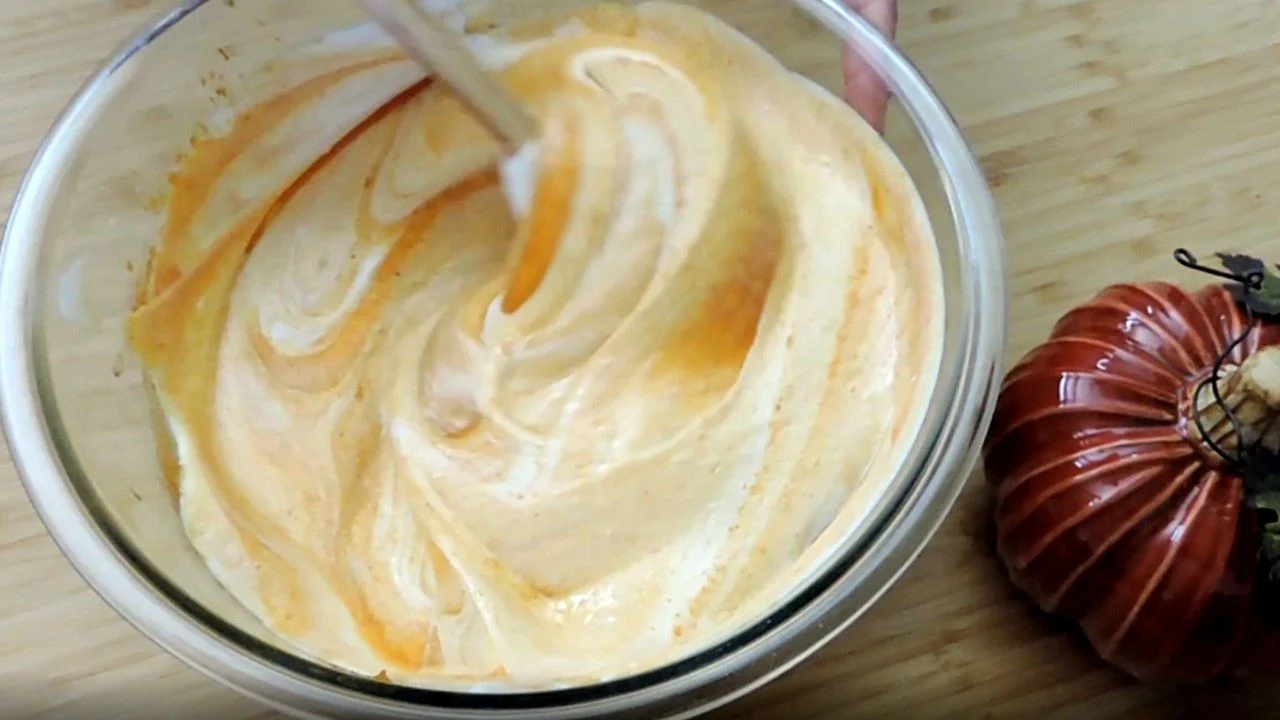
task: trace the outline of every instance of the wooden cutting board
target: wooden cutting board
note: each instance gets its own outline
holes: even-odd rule
[[[902,0],[900,41],[952,108],[980,156],[999,203],[1008,242],[1013,310],[1008,358],[1010,362],[1044,337],[1051,322],[1067,307],[1112,282],[1133,279],[1190,279],[1168,259],[1173,248],[1246,250],[1280,262],[1280,6],[1263,0]],[[1072,631],[1044,619],[1009,588],[989,549],[985,487],[975,478],[948,522],[906,576],[856,625],[812,660],[769,687],[719,712],[718,718],[1073,717],[1271,716],[1280,705],[1280,692],[1231,682],[1194,690],[1140,686],[1099,664]],[[168,657],[111,612],[66,564],[30,508],[6,454],[0,449],[0,716],[243,719],[274,716]],[[0,4],[0,195],[7,204],[41,135],[75,87],[124,35],[166,4],[144,0],[11,0]]]

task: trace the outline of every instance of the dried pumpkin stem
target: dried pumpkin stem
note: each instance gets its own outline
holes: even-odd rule
[[[1219,385],[1223,402],[1219,404],[1207,383],[1198,389],[1196,403],[1205,435],[1219,447],[1229,451],[1237,451],[1242,443],[1247,447],[1262,447],[1274,453],[1280,451],[1280,346],[1269,346],[1252,355],[1240,366],[1225,366]],[[1237,423],[1241,432],[1236,432]]]

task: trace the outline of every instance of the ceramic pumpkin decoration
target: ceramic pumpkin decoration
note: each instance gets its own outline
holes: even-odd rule
[[[1139,678],[1199,681],[1227,673],[1262,673],[1280,665],[1280,623],[1272,620],[1280,599],[1270,600],[1280,566],[1280,526],[1274,528],[1280,488],[1280,325],[1264,315],[1280,308],[1280,280],[1251,258],[1223,256],[1230,273],[1202,268],[1186,251],[1178,251],[1181,263],[1238,281],[1233,287],[1215,284],[1193,293],[1163,282],[1112,286],[1061,317],[1047,342],[1028,353],[1006,376],[985,450],[985,470],[996,491],[995,520],[999,554],[1012,580],[1045,610],[1075,620],[1101,656]]]

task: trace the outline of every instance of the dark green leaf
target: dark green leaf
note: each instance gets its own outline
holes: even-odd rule
[[[1246,294],[1242,285],[1235,283],[1229,283],[1227,288],[1236,301],[1247,305],[1255,315],[1262,317],[1276,318],[1280,317],[1280,298],[1269,292],[1264,293],[1254,292]]]
[[[1275,495],[1280,498],[1280,468],[1274,467],[1276,463],[1275,455],[1263,452],[1256,452],[1250,454],[1239,470],[1249,492],[1254,496]],[[1279,513],[1280,508],[1276,508]]]
[[[1242,289],[1237,288],[1233,292],[1240,301],[1246,303],[1254,314],[1261,317],[1275,318],[1280,316],[1280,299],[1275,298],[1254,293],[1249,294],[1246,300]]]
[[[1263,524],[1260,546],[1261,557],[1270,568],[1270,575],[1273,580],[1280,579],[1280,492],[1272,492],[1257,493],[1252,498],[1252,506],[1261,511],[1274,514],[1273,518]]]
[[[1267,272],[1267,267],[1263,261],[1248,255],[1224,253],[1217,253],[1217,256],[1226,270],[1238,276],[1246,276],[1256,272]]]
[[[1253,494],[1250,500],[1250,505],[1261,512],[1273,516],[1263,523],[1260,544],[1260,556],[1269,568],[1269,575],[1272,580],[1280,580],[1280,491],[1271,490]],[[1265,485],[1275,487],[1280,481],[1280,476],[1273,475]]]
[[[1246,293],[1244,287],[1238,283],[1229,284],[1228,288],[1237,301],[1247,305],[1255,315],[1266,317],[1280,317],[1280,276],[1273,272],[1261,259],[1241,254],[1218,253],[1217,256],[1226,270],[1234,275],[1245,277],[1259,274],[1263,277],[1261,286]]]

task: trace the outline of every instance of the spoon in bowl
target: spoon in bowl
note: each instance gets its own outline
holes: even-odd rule
[[[495,80],[479,63],[458,33],[449,28],[413,0],[360,0],[366,13],[412,58],[451,87],[457,96],[506,146],[509,153],[514,153],[538,137],[538,123],[521,102]]]

